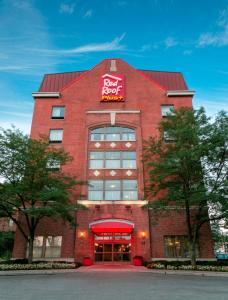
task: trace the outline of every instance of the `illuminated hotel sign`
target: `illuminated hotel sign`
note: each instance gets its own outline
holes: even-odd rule
[[[115,76],[108,74],[106,74],[102,76],[101,81],[101,101],[104,102],[120,102],[124,101],[124,75],[119,75]]]

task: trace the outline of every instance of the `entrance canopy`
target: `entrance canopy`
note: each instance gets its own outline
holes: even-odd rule
[[[134,227],[134,223],[133,223],[129,221],[117,219],[103,219],[105,220],[100,220],[93,222],[89,224],[89,228],[95,233],[108,232],[117,232],[130,233],[133,231]]]

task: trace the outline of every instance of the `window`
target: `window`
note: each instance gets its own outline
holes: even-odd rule
[[[91,180],[89,181],[88,194],[88,199],[91,200],[99,200],[97,201],[106,200],[114,201],[117,200],[137,200],[138,198],[137,187],[137,180]]]
[[[129,169],[136,169],[136,152],[130,151],[123,151],[121,152],[117,151],[101,152],[95,151],[91,151],[89,157],[90,159],[89,164],[89,168],[94,169],[100,169],[104,168],[109,169],[122,169],[120,168]]]
[[[90,180],[89,183],[89,188],[88,186],[89,191],[89,195],[88,196],[89,200],[103,200],[103,186],[104,184],[102,180]]]
[[[62,255],[61,254],[62,236],[36,236],[34,240],[33,247],[33,257],[36,258],[58,258]],[[27,252],[28,254],[28,250],[27,248]]]
[[[46,166],[48,170],[52,171],[56,171],[60,170],[60,162],[57,160],[53,159],[49,159],[47,163],[47,166]]]
[[[167,143],[171,143],[176,141],[176,139],[174,135],[175,134],[173,134],[170,132],[165,131],[163,134],[164,141]]]
[[[92,130],[91,132],[90,139],[92,141],[135,141],[136,136],[135,135],[135,130],[130,128],[124,127],[100,127],[102,128],[97,128]]]
[[[183,236],[179,235],[181,236],[166,236],[164,237],[165,255],[166,257],[175,258],[185,258],[189,257],[189,253],[188,240],[187,236]],[[198,248],[197,250],[197,257],[198,255]]]
[[[162,117],[166,117],[174,114],[174,105],[162,105],[161,108]]]
[[[62,142],[63,134],[63,129],[52,129],[50,130],[49,141],[51,143],[60,143]]]
[[[52,109],[52,119],[64,119],[65,109],[65,107],[63,106],[53,106]]]

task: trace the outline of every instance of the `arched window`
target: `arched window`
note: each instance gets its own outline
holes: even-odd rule
[[[114,127],[101,127],[91,130],[90,139],[92,141],[135,141],[136,139],[136,137],[135,130],[127,127],[112,126]]]

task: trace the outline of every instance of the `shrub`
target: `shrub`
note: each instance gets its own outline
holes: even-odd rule
[[[31,264],[0,264],[0,271],[15,270],[42,270],[61,269],[72,269],[77,268],[81,265],[77,263],[67,263],[61,262],[55,263],[57,262],[52,262],[46,263],[48,262],[43,262],[35,263],[35,262]]]
[[[191,261],[171,261],[173,262],[162,261],[156,262],[158,261],[154,262],[152,262],[147,264],[147,268],[152,269],[158,269],[177,270],[194,270],[191,265],[190,262]],[[221,262],[211,261],[202,261],[204,262],[199,261],[198,263],[197,261],[197,270],[200,271],[214,271],[228,272],[228,266],[227,264],[221,265]]]
[[[13,247],[14,241],[14,232],[8,231],[10,232],[0,232],[0,258],[5,259],[10,259],[12,254]]]

